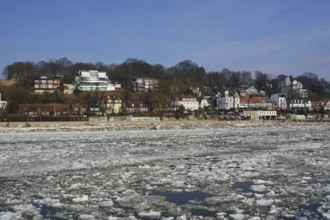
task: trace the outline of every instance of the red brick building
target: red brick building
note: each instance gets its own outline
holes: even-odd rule
[[[19,111],[20,115],[29,116],[61,116],[70,115],[81,116],[83,112],[83,111],[82,107],[78,104],[64,104],[55,103],[51,104],[20,104],[19,107]]]

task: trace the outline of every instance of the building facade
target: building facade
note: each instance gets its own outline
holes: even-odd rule
[[[1,94],[0,92],[0,110],[6,109],[7,107],[7,102],[6,101],[2,101],[1,97],[2,99]]]
[[[259,91],[253,86],[250,86],[250,87],[246,89],[245,93],[247,97],[256,96],[260,95]]]
[[[233,96],[230,96],[228,91],[224,91],[223,93],[218,96],[217,101],[217,107],[218,109],[227,110],[235,108],[239,108],[240,106],[240,97],[236,91]]]
[[[86,71],[84,70],[80,70],[77,77],[75,77],[75,81],[77,86],[77,89],[81,91],[113,91],[121,89],[121,85],[118,83],[113,84],[108,78],[106,72],[102,72],[95,70],[90,70]]]
[[[249,100],[249,107],[254,108],[270,109],[274,107],[273,104],[273,103],[269,98],[260,96],[255,96],[250,99]]]
[[[291,80],[289,76],[280,83],[280,85],[281,93],[287,95],[285,96],[290,97],[293,99],[307,99],[308,97],[308,91],[303,85],[303,84],[296,80]]]
[[[190,96],[183,96],[178,98],[174,101],[172,102],[172,106],[174,110],[179,109],[180,106],[182,106],[186,109],[184,110],[189,110],[194,111],[199,109],[199,101],[198,103],[197,98]]]
[[[276,102],[276,107],[280,109],[286,109],[288,107],[287,104],[286,96],[283,94],[272,94],[270,98],[270,100],[274,102],[275,104]]]
[[[124,111],[127,113],[140,113],[149,112],[149,108],[150,106],[142,101],[138,101],[128,100],[130,101],[126,101],[125,106],[123,106]]]
[[[158,89],[159,80],[157,79],[146,77],[148,78],[140,78],[134,79],[131,85],[133,90],[133,91],[138,92],[143,92],[154,91]]]
[[[303,99],[293,99],[295,100],[291,100],[290,104],[290,108],[293,109],[305,109],[312,110],[312,105],[311,101],[307,101]]]
[[[210,106],[210,104],[206,98],[205,98],[201,100],[200,104],[200,108],[204,109],[205,108],[209,108]]]
[[[327,101],[327,102],[324,107],[324,110],[330,110],[330,101]]]
[[[60,87],[61,83],[61,78],[59,77],[48,78],[47,76],[41,76],[33,80],[33,88],[35,93],[41,93],[48,92],[52,93],[53,92]]]
[[[64,104],[54,103],[52,104],[20,104],[19,107],[19,111],[20,115],[29,116],[31,117],[36,116],[59,116],[72,115],[81,116],[83,111],[81,106],[78,104]]]
[[[262,111],[264,110],[249,110],[247,111],[243,111],[243,115],[242,116],[249,120],[273,120],[277,118],[277,113],[276,111],[268,110]]]
[[[106,102],[107,115],[108,114],[118,114],[122,112],[122,103],[121,99],[117,98],[111,98],[109,96]]]

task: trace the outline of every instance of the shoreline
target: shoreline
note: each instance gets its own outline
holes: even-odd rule
[[[244,127],[267,126],[289,126],[314,125],[326,123],[330,121],[296,121],[284,120],[285,121],[278,120],[255,120],[233,121],[205,120],[168,120],[164,121],[156,121],[152,122],[142,121],[135,122],[135,121],[67,121],[41,122],[30,122],[26,124],[26,122],[10,122],[8,127],[6,122],[0,122],[0,133],[23,132],[48,131],[102,131],[100,130],[109,131],[118,131],[149,130],[190,129],[203,128],[208,129],[228,127]]]

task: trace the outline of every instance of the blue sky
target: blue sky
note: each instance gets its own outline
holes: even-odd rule
[[[144,60],[152,64],[161,64],[166,67],[170,67],[184,60],[191,60],[208,71],[219,71],[225,68],[236,71],[261,71],[275,76],[282,74],[297,76],[306,72],[312,72],[330,81],[330,0],[165,0],[28,0],[0,0],[0,72],[7,65],[17,61],[31,61],[35,62],[66,57],[75,62],[95,62],[99,61],[109,64],[124,62],[128,58],[136,58]]]

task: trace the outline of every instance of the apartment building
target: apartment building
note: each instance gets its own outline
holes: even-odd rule
[[[121,85],[117,82],[114,84],[110,81],[106,73],[107,72],[103,72],[95,70],[87,70],[89,71],[84,70],[80,70],[77,77],[75,77],[75,81],[77,86],[77,89],[81,91],[113,91],[121,89]]]

